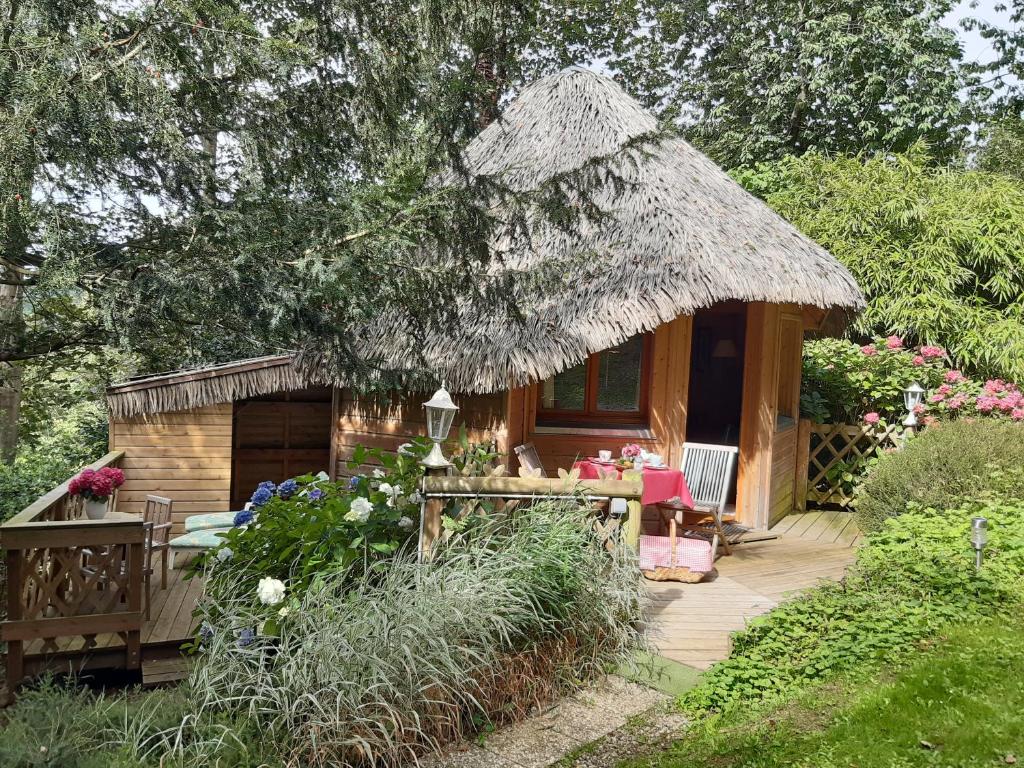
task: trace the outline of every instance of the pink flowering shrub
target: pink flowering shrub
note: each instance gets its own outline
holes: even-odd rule
[[[899,336],[891,336],[860,347],[845,340],[827,339],[808,342],[804,349],[804,375],[801,402],[803,415],[815,421],[827,423],[865,423],[870,425],[899,422],[906,416],[903,389],[914,381],[927,390],[922,403],[914,410],[920,422],[925,425],[954,418],[979,417],[1024,421],[1024,395],[1016,384],[997,379],[982,382],[974,380],[949,367],[945,350],[932,344],[909,349]]]
[[[126,479],[121,469],[113,467],[104,467],[98,470],[85,469],[68,483],[68,494],[82,496],[91,500],[104,500],[113,494],[114,490],[122,485]]]

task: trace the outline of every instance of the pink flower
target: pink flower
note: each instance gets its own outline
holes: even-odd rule
[[[1015,421],[1024,421],[1024,408],[1015,408],[1011,414],[1011,419]]]
[[[936,394],[931,395],[928,399],[929,402],[934,403],[942,403],[945,399],[945,395],[937,392]]]
[[[927,359],[932,359],[944,356],[945,352],[942,347],[934,346],[922,346],[920,350],[920,355]]]
[[[993,394],[997,394],[1005,391],[1006,385],[1004,381],[1000,379],[991,379],[986,381],[983,388],[986,393]]]
[[[920,355],[917,355],[912,358],[912,364],[915,366],[920,366],[924,365],[925,361],[924,357]]]
[[[875,425],[879,423],[880,419],[880,415],[876,412],[870,412],[864,415],[864,422],[869,425]]]
[[[976,406],[977,410],[983,413],[990,413],[997,406],[997,398],[982,395],[977,397],[976,402]]]
[[[962,407],[966,401],[966,397],[962,394],[958,394],[946,402],[947,407],[952,410],[956,410]]]
[[[946,382],[953,384],[966,380],[962,373],[957,370],[951,370],[946,372],[944,378]]]
[[[876,347],[872,345],[865,345],[861,347],[861,352],[866,356],[874,356],[878,354],[878,351]]]
[[[924,426],[929,427],[935,425],[939,423],[937,418],[931,415],[929,415],[924,418],[922,422]]]
[[[944,395],[948,394],[952,391],[952,387],[948,384],[941,384],[937,390],[937,393]]]
[[[640,446],[636,444],[627,444],[622,447],[621,452],[621,456],[624,458],[636,458],[640,456],[642,450]]]
[[[895,350],[903,348],[903,342],[902,338],[896,335],[891,335],[885,339],[886,347],[891,350]]]
[[[114,488],[120,487],[125,481],[125,475],[121,469],[114,467],[103,467],[96,473],[110,480]]]
[[[918,403],[920,404],[915,405],[912,412],[916,415],[920,415],[926,412],[927,408],[924,404]]]

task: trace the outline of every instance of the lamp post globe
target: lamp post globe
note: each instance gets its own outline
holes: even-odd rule
[[[903,390],[904,402],[908,414],[903,422],[904,426],[912,428],[917,426],[917,419],[914,410],[922,401],[926,390],[917,382],[913,382]]]
[[[450,466],[441,449],[441,443],[448,437],[455,414],[459,409],[454,403],[446,389],[443,386],[434,393],[431,399],[424,403],[426,414],[428,436],[434,443],[430,453],[422,461],[423,465],[429,468],[440,468]]]

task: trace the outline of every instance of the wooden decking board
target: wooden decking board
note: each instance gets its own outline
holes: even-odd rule
[[[716,560],[717,578],[697,584],[658,583],[646,582],[651,601],[648,607],[649,626],[652,642],[660,654],[674,661],[699,669],[705,669],[728,656],[733,632],[743,629],[750,621],[794,594],[828,580],[839,580],[856,555],[852,545],[859,537],[855,522],[848,512],[815,511],[787,516],[771,530],[780,536],[777,540],[737,545],[731,555]]]

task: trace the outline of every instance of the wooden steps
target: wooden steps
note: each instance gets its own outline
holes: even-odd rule
[[[186,678],[191,670],[191,659],[182,656],[172,658],[158,659],[144,662],[142,666],[143,686],[151,686],[176,682]]]

